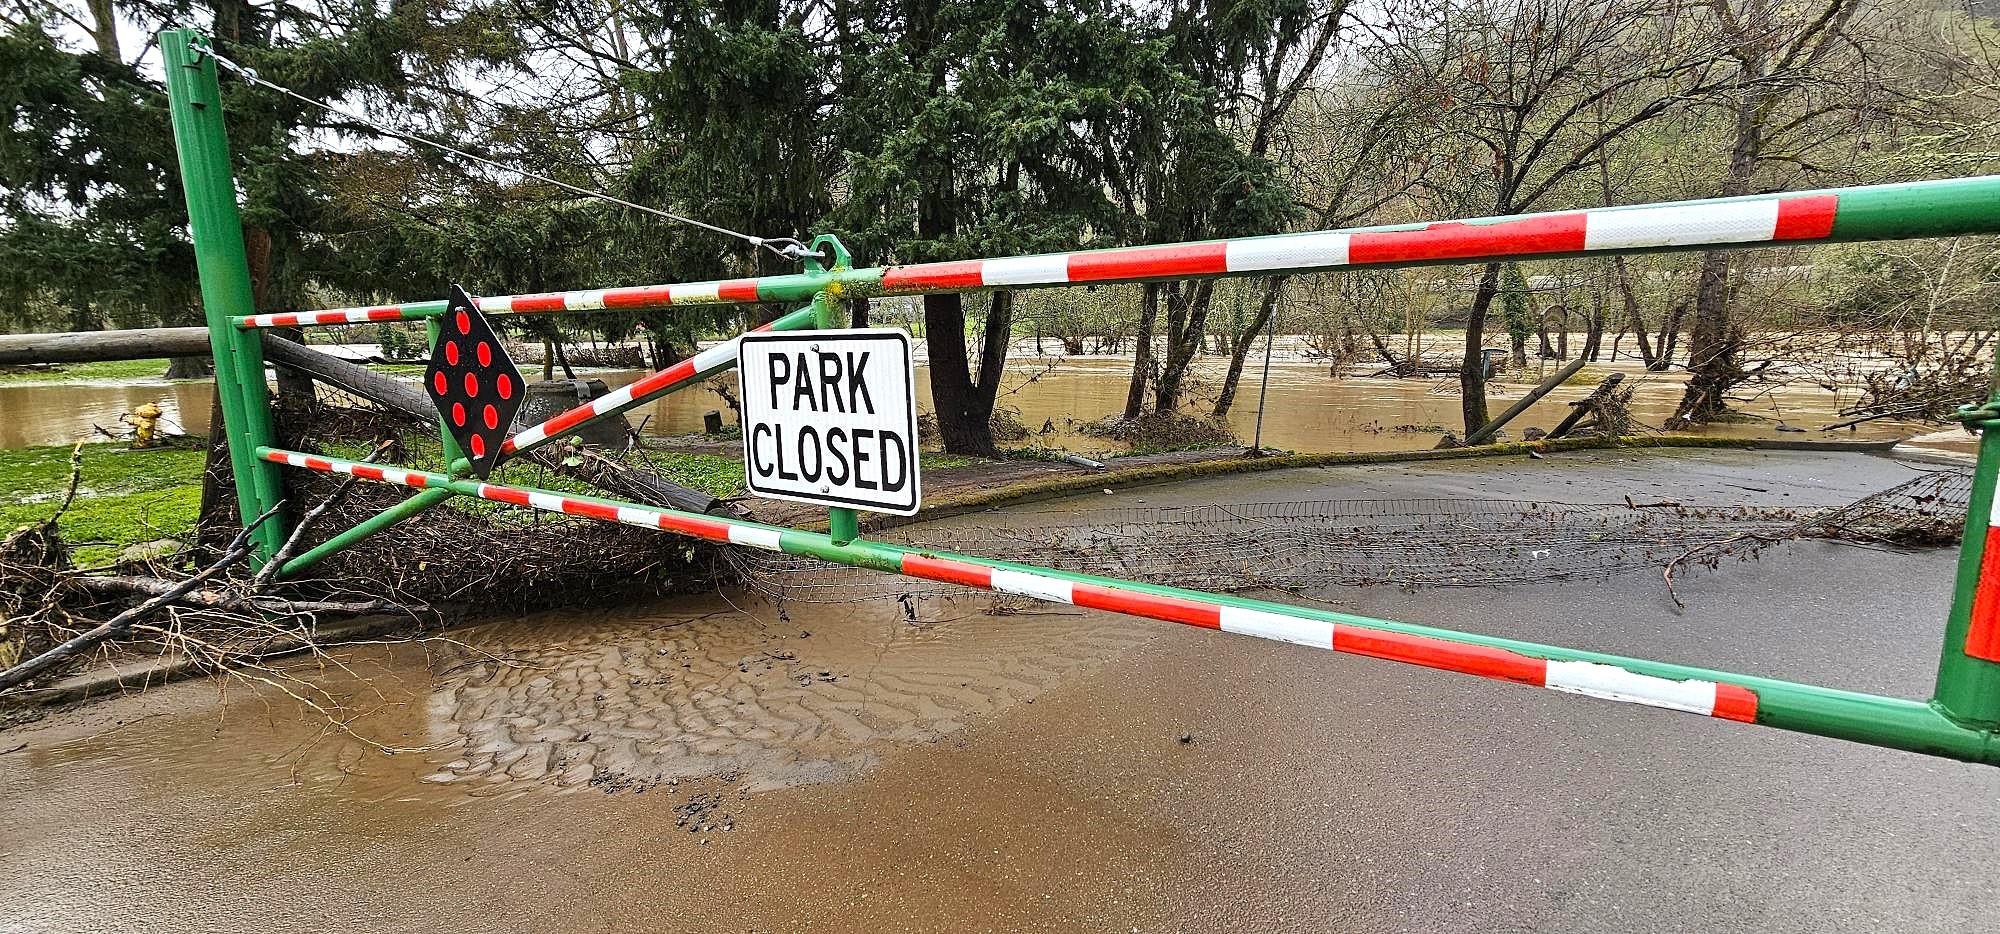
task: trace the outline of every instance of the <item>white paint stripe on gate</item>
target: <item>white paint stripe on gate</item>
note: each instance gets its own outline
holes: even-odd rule
[[[1585,249],[1592,250],[1741,242],[1767,241],[1775,237],[1779,201],[1773,200],[1698,206],[1674,206],[1586,212]]]
[[[1326,649],[1332,646],[1334,626],[1332,622],[1295,618],[1264,611],[1225,605],[1220,605],[1220,628],[1224,631]]]
[[[698,373],[729,365],[736,360],[739,348],[736,340],[732,339],[701,351],[693,357],[693,369]]]
[[[1004,569],[993,569],[991,579],[991,588],[996,591],[1047,600],[1066,604],[1073,603],[1073,585],[1067,581],[1024,572]]]
[[[996,286],[1069,282],[1068,268],[1069,254],[1054,254],[992,259],[981,261],[981,277],[983,285]]]
[[[626,524],[651,528],[659,528],[660,514],[649,510],[627,507],[619,507],[615,513],[619,522]]]
[[[781,552],[781,534],[780,530],[732,525],[728,529],[729,541],[733,544],[757,548],[774,552]]]
[[[1348,264],[1350,238],[1348,234],[1317,232],[1304,234],[1227,241],[1225,257],[1226,269],[1231,272],[1297,268]]]
[[[711,303],[719,301],[719,282],[670,285],[668,291],[670,304],[687,303]]]
[[[1717,693],[1717,684],[1711,681],[1693,680],[1680,681],[1638,674],[1616,666],[1588,662],[1551,660],[1547,664],[1544,686],[1557,691],[1708,715],[1713,715]]]

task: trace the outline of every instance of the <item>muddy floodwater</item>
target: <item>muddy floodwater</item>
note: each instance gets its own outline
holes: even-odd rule
[[[1425,449],[1435,446],[1442,430],[1458,426],[1460,419],[1456,379],[1333,378],[1323,363],[1283,358],[1272,365],[1268,393],[1262,405],[1262,442],[1267,446],[1310,453]],[[103,385],[31,384],[0,386],[0,447],[67,443],[94,435],[93,425],[116,429],[119,415],[149,401],[162,405],[169,423],[194,433],[207,431],[211,390],[206,382],[146,382]],[[1085,452],[1105,451],[1116,444],[1076,432],[1078,424],[1123,410],[1130,369],[1129,357],[1042,358],[1024,354],[1011,360],[999,405],[1018,414],[1033,443]],[[1843,420],[1837,411],[1856,400],[1852,390],[1834,393],[1804,380],[1738,405],[1761,419],[1707,427],[1705,434],[1749,438],[1909,439],[1929,433],[1940,446],[1970,449],[1970,436],[1888,418],[1833,433],[1818,433],[1820,426]],[[705,388],[691,388],[630,411],[627,418],[651,435],[698,435],[706,411],[727,409],[721,397]],[[1640,422],[1656,427],[1673,414],[1682,392],[1683,373],[1648,373],[1632,359],[1593,364],[1590,373],[1623,372],[1635,388],[1634,413]],[[1528,425],[1551,429],[1568,411],[1566,403],[1587,395],[1594,386],[1588,381],[1558,388],[1508,427],[1512,438]],[[1246,374],[1228,422],[1245,443],[1257,435],[1261,374],[1254,362]],[[1520,380],[1493,383],[1491,405],[1496,414],[1559,363],[1535,361]],[[1193,398],[1198,401],[1219,386],[1227,361],[1207,356],[1195,368]],[[579,373],[620,387],[645,375],[644,370],[598,370]],[[928,410],[928,372],[919,362],[919,407]],[[1804,435],[1780,430],[1779,424],[1810,430]],[[711,381],[734,387],[733,374]]]
[[[873,588],[870,601],[774,604],[739,590],[586,612],[498,619],[419,645],[354,645],[290,667],[341,697],[343,721],[372,742],[417,749],[388,756],[271,691],[236,681],[195,681],[64,711],[0,733],[0,929],[10,931],[1271,931],[1989,931],[2000,885],[2000,770],[1090,611],[965,597],[902,600]],[[1352,612],[1914,697],[1928,690],[1953,571],[1950,550],[1897,551],[1808,541],[1684,580],[1676,611],[1654,573],[1562,584],[1469,589],[1332,588],[1303,596]],[[1293,470],[1066,500],[948,521],[1046,525],[1106,503],[1266,502],[1289,498],[1665,499],[1797,506],[1842,503],[1912,476],[1908,463],[1849,453],[1575,452],[1547,458]]]

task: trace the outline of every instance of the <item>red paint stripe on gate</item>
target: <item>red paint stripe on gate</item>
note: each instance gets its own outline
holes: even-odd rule
[[[1585,250],[1586,215],[1580,212],[1489,224],[1441,223],[1414,230],[1352,234],[1349,243],[1349,263],[1362,264],[1478,257],[1483,256],[1578,252]]]
[[[670,514],[660,514],[660,528],[724,543],[729,542],[729,526],[715,521]]]
[[[1990,661],[2000,662],[2000,527],[1989,526],[1986,533],[1979,577],[1973,599],[1964,650],[1967,655]]]
[[[670,286],[661,285],[605,290],[603,297],[604,304],[607,309],[622,308],[638,308],[670,305]]]
[[[727,301],[756,301],[758,297],[757,290],[757,279],[751,278],[724,281],[718,285],[717,294],[720,299]]]
[[[593,413],[589,407],[585,406],[563,412],[549,419],[544,425],[544,436],[548,438],[555,438],[568,429],[589,420]]]
[[[526,491],[502,487],[481,484],[482,498],[498,502],[527,507],[531,506],[530,495]]]
[[[1100,585],[1078,582],[1072,587],[1072,603],[1077,606],[1108,610],[1214,629],[1220,628],[1220,607],[1214,604],[1174,597],[1106,587]]]
[[[563,513],[567,515],[581,516],[608,521],[618,521],[618,512],[616,507],[597,503],[570,499],[564,499],[561,503]]]
[[[515,297],[511,304],[512,312],[519,313],[551,312],[567,310],[561,293],[540,293]]]
[[[932,580],[991,590],[992,569],[978,565],[914,554],[905,554],[902,559],[902,573]]]
[[[363,464],[355,464],[349,472],[355,477],[380,481],[386,479],[382,468]]]
[[[1773,240],[1796,240],[1823,239],[1831,236],[1838,205],[1838,195],[1819,195],[1805,197],[1781,199],[1778,203],[1778,213]]]
[[[295,326],[300,323],[300,314],[277,314],[269,317],[270,327],[286,327]]]
[[[1737,685],[1718,683],[1716,689],[1716,699],[1712,713],[1713,717],[1755,724],[1758,704],[1758,697],[1753,691]]]
[[[1423,636],[1337,625],[1334,630],[1333,648],[1337,651],[1536,686],[1544,686],[1547,666],[1546,660],[1495,648],[1457,643]]]
[[[1227,244],[1218,242],[1174,246],[1148,247],[1070,254],[1068,261],[1069,282],[1083,282],[1112,279],[1159,278],[1220,274],[1226,271]]]
[[[983,281],[981,260],[920,264],[890,268],[884,272],[882,280],[885,291],[897,291],[903,289],[980,287]]]
[[[366,316],[369,321],[384,321],[401,320],[403,316],[401,309],[392,306],[368,308]]]

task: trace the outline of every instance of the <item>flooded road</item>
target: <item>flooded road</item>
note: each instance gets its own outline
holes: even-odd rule
[[[386,757],[271,694],[192,681],[0,732],[0,896],[7,930],[732,931],[1471,931],[1848,930],[1986,931],[2000,887],[2000,771],[1070,608],[1015,613],[983,599],[774,606],[733,592],[585,614],[545,614],[453,631],[457,645],[342,648],[323,677],[361,717],[354,727],[377,742],[434,748]],[[1950,551],[1904,553],[1811,543],[1689,579],[1677,614],[1653,574],[1573,584],[1472,589],[1341,588],[1315,595],[1349,611],[1908,695],[1926,692],[1951,579]],[[1043,504],[1006,514],[1027,525],[1142,496],[1150,505],[1305,498],[1479,497],[1587,500],[1634,492],[1692,502],[1840,503],[1911,477],[1910,467],[1884,458],[1780,452],[1579,452],[1545,459],[1295,470]]]
[[[1331,377],[1324,363],[1282,359],[1273,363],[1261,435],[1266,446],[1306,453],[1427,449],[1460,420],[1456,380]],[[170,420],[192,432],[206,432],[211,388],[206,382],[153,382],[140,384],[90,385],[58,384],[0,386],[0,447],[70,443],[91,433],[93,425],[116,426],[118,416],[149,400],[161,404]],[[1077,433],[1078,424],[1123,410],[1130,369],[1129,357],[1040,358],[1017,355],[1010,363],[999,405],[1018,414],[1033,443],[1082,452],[1103,452],[1117,443]],[[1764,420],[1709,426],[1704,434],[1749,438],[1905,439],[1938,431],[1938,427],[1886,419],[1859,425],[1856,430],[1822,434],[1816,428],[1840,420],[1837,411],[1855,400],[1803,382],[1765,394],[1739,408]],[[627,418],[649,435],[699,435],[706,411],[727,409],[720,395],[695,386],[631,411]],[[1641,423],[1656,427],[1673,414],[1681,395],[1684,373],[1648,373],[1633,359],[1591,365],[1586,374],[1624,373],[1635,388],[1634,415]],[[1597,381],[1589,378],[1553,391],[1506,430],[1516,439],[1527,425],[1551,429],[1568,411],[1567,402],[1587,396]],[[1228,423],[1246,444],[1257,432],[1260,373],[1254,364],[1246,373]],[[1492,385],[1492,407],[1496,414],[1560,364],[1535,360],[1525,377]],[[1202,388],[1211,395],[1223,377],[1227,360],[1210,355],[1195,364],[1196,411],[1207,411]],[[620,387],[647,374],[638,370],[600,370],[581,373]],[[928,371],[919,362],[918,394],[922,409],[929,409]],[[1804,435],[1778,431],[1778,422],[1813,430]],[[709,382],[734,387],[734,375],[722,375]]]

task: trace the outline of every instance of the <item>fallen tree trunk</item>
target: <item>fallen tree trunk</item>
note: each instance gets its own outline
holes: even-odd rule
[[[177,357],[209,356],[211,349],[207,328],[179,327],[79,332],[0,335],[0,365],[73,363]]]
[[[179,582],[144,576],[121,576],[117,577],[74,577],[65,581],[64,585],[99,599],[120,599],[164,597],[178,604],[256,614],[275,611],[298,614],[319,613],[342,615],[361,615],[390,612],[411,612],[409,607],[383,600],[355,601],[324,601],[294,600],[268,595],[241,595],[213,589],[182,590]]]
[[[1464,446],[1475,446],[1486,442],[1503,426],[1544,396],[1583,368],[1588,359],[1580,356],[1568,365],[1551,375],[1497,417],[1492,419],[1466,437]]]

